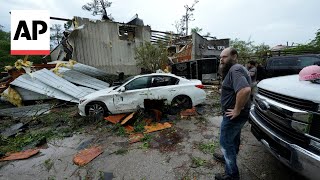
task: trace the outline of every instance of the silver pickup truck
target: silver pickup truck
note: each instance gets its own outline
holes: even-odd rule
[[[293,170],[310,179],[320,179],[320,84],[313,83],[308,81],[299,81],[298,75],[286,76],[262,80],[257,86],[258,91],[254,98],[253,104],[251,108],[250,115],[251,130],[255,137],[264,144],[271,153],[278,159]]]

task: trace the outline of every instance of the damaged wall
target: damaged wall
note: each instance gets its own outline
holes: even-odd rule
[[[86,18],[75,17],[76,21],[80,26],[84,24],[84,28],[71,35],[69,41],[74,45],[73,49],[72,59],[84,64],[93,66],[106,71],[111,74],[115,74],[119,71],[132,75],[140,73],[140,68],[136,67],[135,53],[134,49],[145,41],[150,41],[151,35],[151,30],[150,26],[140,26],[128,25],[124,26],[121,24],[114,22],[101,21],[99,20],[93,21]],[[127,30],[127,28],[134,31],[134,36],[130,33],[126,33],[120,37],[119,28]]]
[[[192,45],[193,43],[192,52],[192,56],[191,54],[192,59],[210,58],[215,57],[219,57],[220,54],[222,50],[228,47],[229,47],[229,43],[230,39],[224,39],[208,40],[200,35],[196,33],[192,33]]]

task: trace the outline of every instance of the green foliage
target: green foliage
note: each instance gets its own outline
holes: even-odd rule
[[[231,40],[230,42],[231,46],[237,49],[239,57],[238,58],[240,64],[246,64],[247,62],[247,61],[251,60],[251,56],[254,52],[253,51],[253,42],[251,41],[246,42],[246,41],[241,40],[237,38],[235,40]]]
[[[116,132],[116,135],[123,137],[127,136],[127,134],[125,128],[119,123],[115,124],[112,128],[112,130],[115,134]]]
[[[249,61],[252,60],[256,60],[259,62],[261,62],[262,61],[269,50],[271,48],[267,45],[266,45],[263,43],[259,45],[254,45],[254,42],[252,41],[244,41],[237,38],[233,40],[231,40],[230,45],[236,49],[237,49],[239,56],[239,58],[238,59],[240,64],[245,64]]]
[[[120,149],[116,151],[115,152],[116,155],[123,155],[127,153],[128,151],[128,149],[127,149],[121,148],[123,149]]]
[[[0,25],[0,71],[2,71],[4,70],[4,66],[13,65],[15,64],[13,63],[19,59],[23,59],[25,57],[23,56],[14,56],[10,55],[11,44],[10,41],[10,32],[7,32],[2,29],[3,26]],[[42,62],[42,56],[30,56],[29,55],[28,60],[34,62],[32,63],[37,64]]]
[[[199,157],[192,157],[192,167],[196,168],[199,167],[203,166],[208,162],[206,160],[202,159]]]
[[[135,58],[139,67],[144,68],[153,72],[154,72],[159,69],[161,69],[167,64],[168,60],[168,54],[166,48],[163,44],[159,43],[158,46],[154,45],[149,42],[145,42],[144,44],[135,49]]]
[[[211,143],[202,143],[199,145],[199,149],[204,153],[207,154],[213,154],[215,150],[218,146],[217,143],[213,142],[209,142]]]
[[[195,28],[191,28],[191,32],[194,33],[198,33],[198,34],[202,32],[202,28],[196,27]]]
[[[24,147],[34,142],[43,140],[44,139],[48,139],[52,138],[54,134],[53,133],[51,130],[47,131],[35,132],[24,134],[19,134],[17,135],[13,138],[6,138],[2,137],[2,141],[6,142],[3,144],[6,146],[0,146],[0,152],[8,152],[21,151],[23,147]]]
[[[45,159],[44,165],[48,172],[50,171],[54,164],[54,163],[50,158],[46,160]]]
[[[98,15],[107,15],[109,19],[114,20],[114,18],[109,14],[108,16],[106,9],[110,7],[111,7],[112,4],[113,3],[107,0],[90,0],[92,1],[82,6],[82,9],[87,11],[92,12],[92,14],[93,16]]]
[[[317,30],[315,38],[308,43],[306,44],[301,44],[293,48],[290,48],[283,51],[286,52],[293,54],[297,54],[305,52],[314,53],[320,53],[320,29]]]
[[[140,149],[144,149],[145,150],[149,148],[150,147],[150,143],[148,142],[143,142],[143,144],[139,146]]]

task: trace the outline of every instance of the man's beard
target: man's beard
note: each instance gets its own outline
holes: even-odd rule
[[[235,63],[230,60],[228,61],[223,65],[221,66],[222,80],[224,80],[226,76],[230,69]]]

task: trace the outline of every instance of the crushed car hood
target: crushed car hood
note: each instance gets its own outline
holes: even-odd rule
[[[105,89],[104,89],[94,92],[90,94],[89,94],[82,99],[86,99],[94,97],[98,97],[101,96],[110,95],[110,94],[113,90],[114,87],[110,87]]]
[[[312,101],[316,103],[320,103],[320,84],[313,83],[308,81],[300,81],[298,75],[292,75],[288,76],[285,76],[267,79],[264,80],[259,83],[258,82],[258,87],[266,90],[281,94],[288,96]]]

